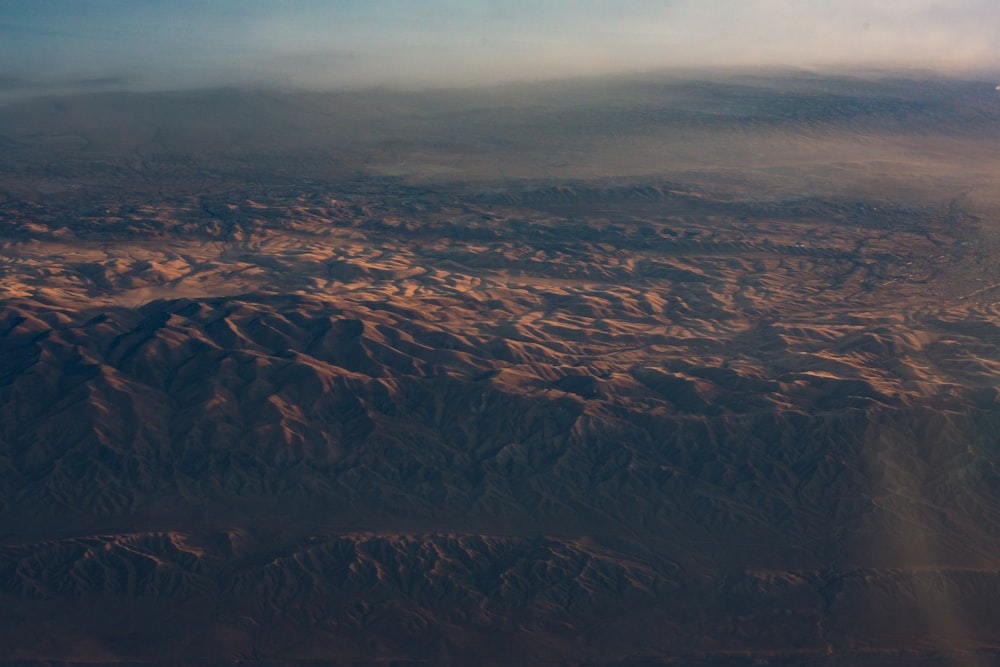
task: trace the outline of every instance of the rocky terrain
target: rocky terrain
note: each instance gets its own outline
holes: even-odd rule
[[[986,665],[1000,655],[1000,269],[995,160],[1000,103],[973,83],[773,79],[744,82],[585,83],[431,102],[419,94],[346,98],[227,91],[127,98],[112,94],[33,101],[0,109],[0,641],[0,660],[17,663],[507,664],[895,664]]]

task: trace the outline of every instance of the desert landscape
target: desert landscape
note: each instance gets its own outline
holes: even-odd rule
[[[456,665],[988,665],[1000,658],[1000,97],[992,83],[965,79],[718,72],[498,86],[472,91],[315,93],[231,88],[171,93],[98,92],[31,98],[0,105],[0,658],[5,663]]]

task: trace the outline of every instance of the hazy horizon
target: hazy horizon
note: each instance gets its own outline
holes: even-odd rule
[[[0,93],[88,89],[161,90],[226,85],[260,85],[312,89],[352,87],[452,87],[690,68],[780,68],[824,70],[849,68],[920,69],[946,74],[1000,71],[1000,6],[981,0],[892,2],[844,1],[836,5],[778,0],[695,2],[691,0],[551,1],[541,5],[519,2],[433,0],[418,3],[290,0],[276,3],[184,0],[176,3],[96,1],[78,4],[61,0],[12,1],[0,9]]]

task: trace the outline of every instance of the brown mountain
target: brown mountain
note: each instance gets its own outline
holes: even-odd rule
[[[367,664],[989,664],[1000,652],[994,619],[1000,611],[998,442],[1000,352],[993,157],[973,134],[995,128],[1000,116],[974,84],[772,79],[743,83],[566,84],[576,93],[527,89],[512,107],[500,90],[472,97],[370,96],[278,96],[234,91],[40,100],[0,109],[4,151],[0,219],[0,659],[14,662],[223,662]],[[238,139],[257,126],[282,128],[245,144]],[[182,102],[202,112],[170,116]]]

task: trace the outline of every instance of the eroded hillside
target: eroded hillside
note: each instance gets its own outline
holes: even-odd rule
[[[994,624],[1000,598],[1000,439],[1000,334],[995,223],[978,175],[963,189],[949,170],[923,198],[850,190],[833,182],[795,194],[773,185],[781,170],[752,175],[774,187],[762,194],[732,173],[494,180],[346,174],[320,181],[276,171],[274,158],[246,156],[221,177],[207,157],[179,165],[138,130],[132,148],[81,143],[71,135],[12,134],[9,161],[0,219],[0,658],[14,661],[377,663],[737,664],[935,660],[942,664],[987,664],[1000,649]],[[824,97],[745,93],[740,106],[720,123],[768,143],[830,141],[835,129],[900,141],[883,123],[920,127],[940,107]],[[426,151],[386,141],[348,153],[343,162],[382,171],[389,152]],[[710,127],[687,112],[654,122]],[[88,171],[87,149],[119,156]],[[962,111],[986,126],[996,119],[974,104]],[[874,124],[871,106],[896,113]]]

